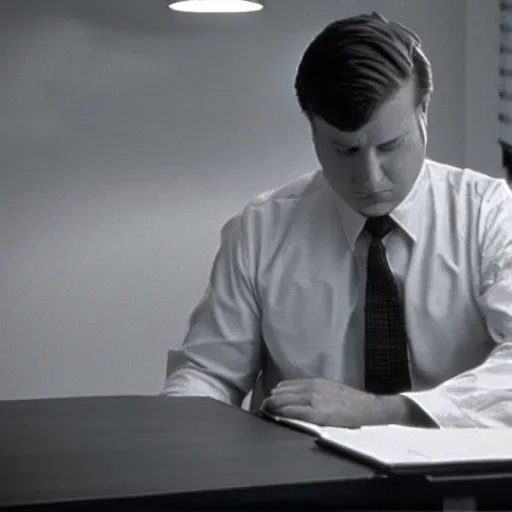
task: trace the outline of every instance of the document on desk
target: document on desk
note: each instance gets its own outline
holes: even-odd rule
[[[325,427],[320,426],[312,423],[296,419],[289,418],[282,416],[278,416],[264,412],[265,411],[260,411],[260,415],[265,418],[286,426],[288,426],[301,431],[318,437]]]
[[[397,425],[371,426],[354,429],[320,426],[308,422],[262,413],[265,417],[279,423],[313,435],[320,446],[353,457],[369,464],[383,469],[398,470],[433,469],[445,470],[462,468],[473,469],[485,468],[489,466],[512,466],[512,428],[491,429],[487,428],[428,428],[408,427]]]
[[[428,468],[440,470],[452,468],[482,469],[488,466],[512,466],[512,428],[493,429],[483,428],[448,428],[440,429],[392,426],[372,426],[358,429],[349,429],[330,427],[321,427],[317,441],[319,445],[346,453],[381,467],[391,469],[417,469]]]

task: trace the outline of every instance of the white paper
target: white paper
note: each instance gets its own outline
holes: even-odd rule
[[[382,464],[399,467],[404,466],[408,467],[426,465],[512,461],[512,428],[489,429],[485,428],[448,428],[444,429],[412,427],[398,425],[368,426],[357,429],[349,429],[333,427],[325,427],[299,420],[265,414],[276,422],[296,428],[320,438],[330,444],[348,449],[354,453],[374,460]]]
[[[262,412],[262,416],[263,415],[271,419],[276,422],[296,428],[300,430],[314,435],[318,437],[325,427],[322,427],[312,423],[296,419],[289,418],[281,416],[277,416]]]
[[[388,465],[399,466],[414,466],[426,464],[434,464],[503,461],[512,461],[512,429],[459,428],[447,429],[439,429],[387,426],[375,426],[358,429],[346,429],[330,427],[322,427],[318,435],[325,441],[339,445]]]

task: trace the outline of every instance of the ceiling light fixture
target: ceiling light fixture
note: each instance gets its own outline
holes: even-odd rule
[[[175,0],[170,2],[169,8],[173,10],[182,12],[205,13],[232,13],[255,12],[261,10],[263,7],[263,2],[254,0]]]

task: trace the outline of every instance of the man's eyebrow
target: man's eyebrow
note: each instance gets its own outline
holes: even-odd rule
[[[377,145],[380,146],[391,144],[398,141],[404,137],[405,135],[406,134],[402,134],[379,144]]]
[[[343,148],[357,148],[361,146],[359,145],[349,144],[338,141],[339,140],[332,139],[331,142],[333,144],[339,146]],[[377,146],[381,146],[390,144],[396,142],[397,142],[405,136],[405,134],[401,134],[399,135],[381,143],[377,144]]]

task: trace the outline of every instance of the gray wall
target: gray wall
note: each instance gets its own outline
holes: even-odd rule
[[[167,348],[180,346],[190,312],[203,292],[222,223],[252,196],[316,168],[308,130],[293,96],[293,78],[301,53],[312,37],[331,19],[375,9],[412,27],[421,34],[435,71],[436,91],[431,105],[429,155],[434,158],[500,175],[498,150],[494,139],[496,80],[494,65],[497,1],[493,0],[268,0],[266,9],[257,14],[216,17],[171,13],[161,0],[3,0],[0,26],[0,399],[103,394],[156,393],[163,384]]]

